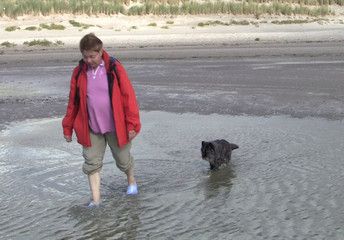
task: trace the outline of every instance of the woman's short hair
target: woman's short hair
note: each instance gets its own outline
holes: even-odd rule
[[[103,42],[97,37],[96,37],[94,33],[90,33],[86,35],[80,40],[80,42],[79,47],[81,52],[85,51],[83,50],[90,51],[95,51],[99,52],[102,48],[103,46]]]

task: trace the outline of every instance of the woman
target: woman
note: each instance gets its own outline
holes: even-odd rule
[[[128,181],[127,194],[137,194],[138,190],[134,176],[134,161],[130,152],[131,142],[137,135],[141,128],[138,105],[134,91],[126,72],[124,68],[118,61],[114,62],[104,50],[102,41],[92,33],[84,36],[80,42],[80,48],[83,58],[78,66],[74,69],[71,80],[69,99],[66,115],[62,121],[64,137],[67,142],[71,142],[73,130],[74,129],[78,141],[83,147],[83,156],[85,160],[83,167],[83,172],[88,175],[89,182],[92,195],[92,200],[88,206],[97,206],[101,203],[100,194],[100,172],[102,168],[106,145],[109,145],[113,156],[116,162],[117,167],[126,174]]]

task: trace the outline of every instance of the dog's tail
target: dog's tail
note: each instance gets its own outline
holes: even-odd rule
[[[233,143],[231,143],[231,146],[232,150],[238,149],[239,147],[239,146]]]

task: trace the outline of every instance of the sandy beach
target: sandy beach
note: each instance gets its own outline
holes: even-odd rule
[[[212,15],[152,16],[133,16],[117,15],[111,16],[101,15],[95,16],[77,15],[24,16],[13,19],[6,17],[0,18],[0,57],[0,64],[7,64],[13,62],[32,60],[32,54],[37,53],[34,57],[36,61],[45,61],[50,60],[53,53],[55,61],[75,60],[75,56],[78,52],[78,45],[80,38],[91,31],[102,38],[106,49],[115,49],[120,53],[120,57],[129,58],[166,58],[161,53],[162,48],[182,49],[178,51],[170,51],[168,56],[171,58],[187,56],[198,57],[205,55],[222,56],[222,51],[202,51],[203,45],[207,48],[214,48],[233,46],[257,46],[268,46],[272,44],[287,44],[333,42],[343,43],[344,29],[344,7],[332,7],[336,14],[317,19],[306,16],[262,16],[259,20],[252,16]],[[55,24],[64,26],[65,30],[53,30],[43,29],[31,31],[25,29],[32,27],[39,29],[41,24]],[[52,45],[47,47],[39,46],[26,46],[24,42],[48,40]],[[199,23],[210,22],[229,23],[233,21],[239,22],[246,21],[248,25],[237,24],[225,25],[220,24],[200,27]],[[298,24],[273,24],[274,21],[287,21],[304,20],[308,23]],[[85,29],[81,27],[74,27],[70,22],[71,20],[90,27]],[[6,31],[5,29],[12,26],[18,29],[14,31]],[[148,50],[143,53],[136,49],[144,49]],[[192,50],[196,48],[201,50]]]
[[[114,46],[118,48],[147,47],[204,45],[215,45],[248,44],[258,42],[268,43],[273,42],[296,42],[343,41],[344,20],[344,7],[333,7],[336,14],[320,18],[313,18],[306,16],[263,16],[259,19],[252,16],[214,15],[192,15],[170,16],[130,16],[120,15],[108,16],[104,15],[94,16],[83,15],[79,16],[70,15],[32,16],[22,16],[14,20],[6,17],[0,18],[0,43],[7,42],[15,46],[10,48],[2,47],[3,52],[5,50],[22,48],[31,50],[35,48],[22,45],[26,41],[41,40],[45,39],[53,43],[60,42],[59,46],[52,46],[48,48],[65,48],[76,47],[80,38],[89,32],[93,32],[97,35],[101,36],[106,46]],[[30,31],[25,29],[32,27],[39,28],[40,24],[56,24],[65,26],[65,30],[51,30],[45,29]],[[249,25],[237,24],[224,25],[218,24],[200,27],[199,23],[209,22],[215,22],[226,23],[247,21]],[[297,24],[274,24],[273,21],[283,21],[286,20],[304,20],[309,23]],[[69,22],[72,20],[87,26],[87,28],[75,27]],[[11,26],[17,27],[17,30],[9,32],[4,29]]]

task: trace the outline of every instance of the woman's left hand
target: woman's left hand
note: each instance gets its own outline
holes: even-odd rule
[[[133,131],[129,131],[128,134],[129,141],[130,141],[135,138],[137,134],[136,135],[136,131],[132,130]]]

